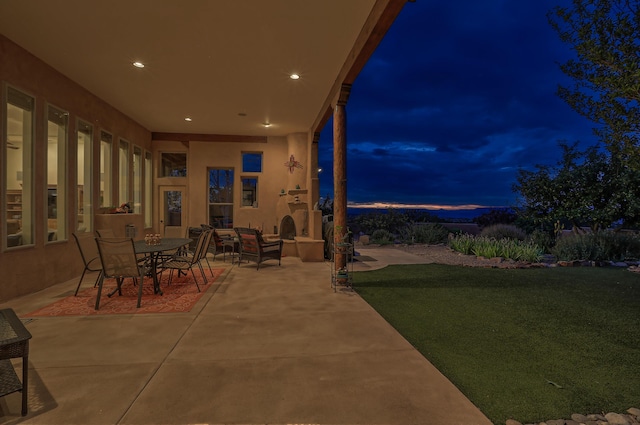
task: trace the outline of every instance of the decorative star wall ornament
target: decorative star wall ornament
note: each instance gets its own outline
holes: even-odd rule
[[[284,163],[285,167],[288,167],[290,173],[293,173],[296,168],[301,168],[302,170],[303,166],[299,161],[295,160],[294,155],[292,154],[287,162]]]

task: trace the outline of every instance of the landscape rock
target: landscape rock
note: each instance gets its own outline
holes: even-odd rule
[[[632,415],[636,416],[636,418],[640,418],[640,409],[636,408],[631,408],[627,410],[627,414],[628,413]]]
[[[581,422],[585,422],[588,420],[587,416],[580,414],[575,413],[571,415],[571,419],[579,423]]]
[[[629,425],[631,424],[629,420],[624,416],[620,414],[611,412],[605,415],[605,417],[609,425]]]
[[[522,423],[512,419],[508,419],[505,423],[505,425],[522,425]]]

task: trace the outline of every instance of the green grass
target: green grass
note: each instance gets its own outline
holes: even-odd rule
[[[623,412],[630,407],[637,406],[640,392],[640,275],[621,269],[597,268],[507,269],[489,269],[430,264],[393,266],[379,270],[356,273],[354,279],[355,290],[449,379],[496,424],[503,424],[509,417],[524,423],[569,417],[573,413]]]

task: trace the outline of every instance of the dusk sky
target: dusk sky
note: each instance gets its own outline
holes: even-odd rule
[[[595,144],[591,123],[575,112],[555,95],[558,84],[570,82],[557,66],[573,55],[570,47],[562,43],[547,21],[546,13],[555,6],[570,6],[570,0],[462,0],[450,1],[419,0],[407,4],[355,83],[347,107],[348,203],[386,203],[448,205],[513,206],[517,196],[512,190],[518,168],[533,169],[536,164],[555,164],[561,156],[558,141],[580,141],[582,147]],[[332,162],[332,121],[322,131],[319,146],[321,196],[333,195]]]

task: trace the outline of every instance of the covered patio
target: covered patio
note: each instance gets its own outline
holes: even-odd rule
[[[0,302],[31,293],[72,278],[82,270],[70,235],[74,232],[92,233],[106,225],[118,236],[164,233],[167,226],[182,228],[205,224],[221,228],[256,227],[280,237],[282,219],[289,217],[294,221],[294,237],[287,242],[288,253],[308,261],[322,261],[322,218],[319,209],[318,141],[322,130],[333,117],[335,227],[346,232],[346,189],[347,105],[352,85],[407,0],[233,1],[190,0],[187,4],[146,0],[87,3],[69,0],[57,3],[41,2],[34,7],[18,0],[0,2],[0,61],[2,137],[0,159],[4,167],[0,182],[0,212],[6,219],[0,229],[0,271],[4,276],[0,291]],[[108,213],[125,205],[134,212],[123,217]]]
[[[24,324],[33,336],[29,361],[29,414],[21,419],[19,392],[0,398],[0,423],[54,424],[220,424],[224,423],[269,424],[313,423],[320,424],[398,424],[419,423],[437,425],[489,425],[490,421],[394,329],[354,292],[330,290],[329,263],[304,263],[296,257],[284,257],[282,266],[267,263],[258,272],[252,265],[233,266],[219,257],[211,266],[226,270],[189,313],[121,314],[98,316],[36,317]],[[17,299],[0,307],[13,307],[20,317],[75,291],[75,279]],[[361,270],[383,267],[387,264],[424,262],[424,258],[403,252],[362,248],[362,255],[377,260],[356,265]],[[93,285],[90,275],[83,287]]]

